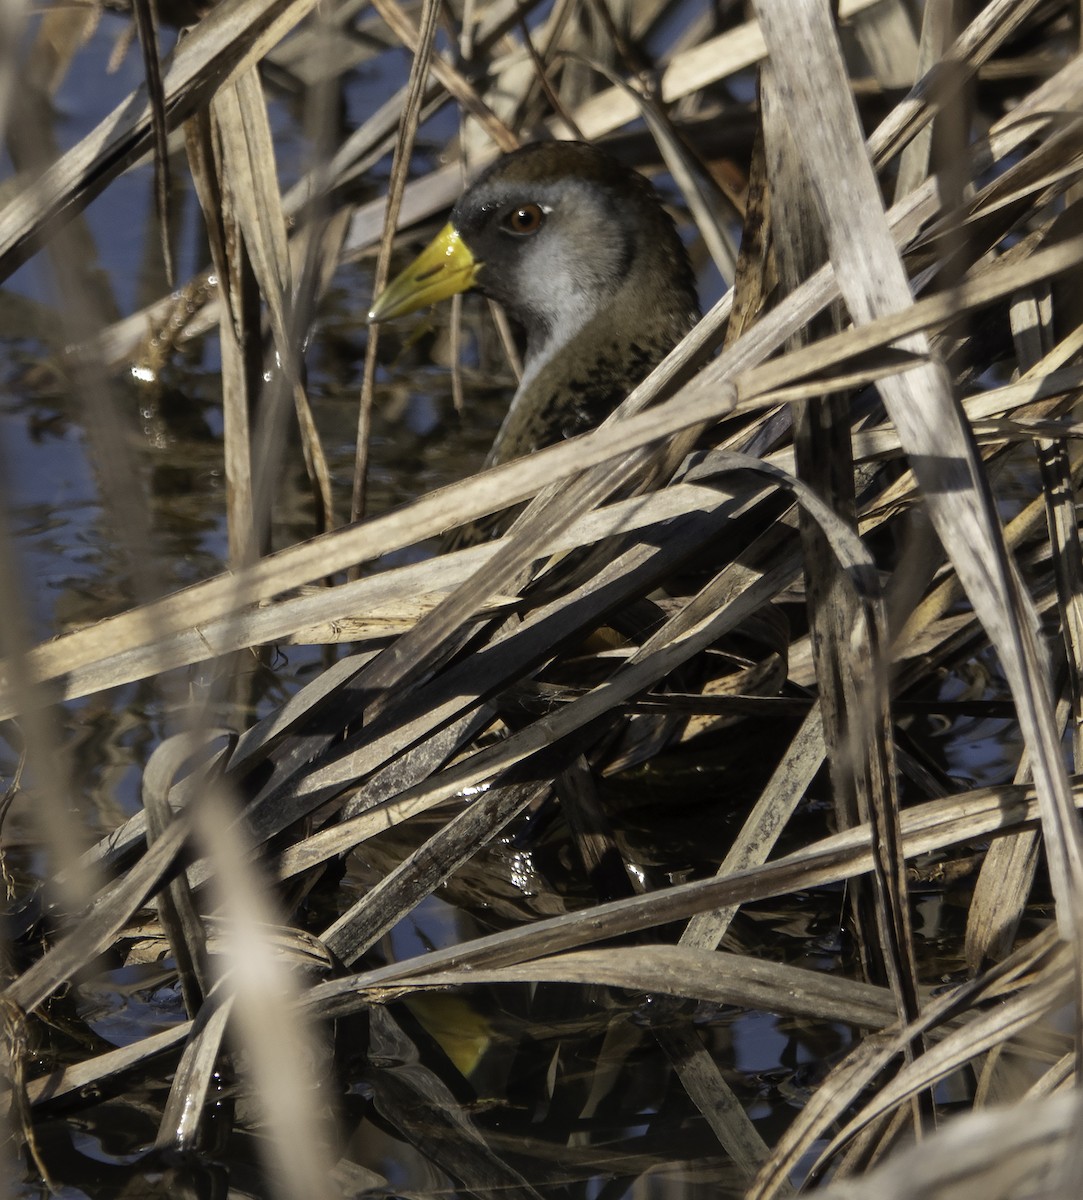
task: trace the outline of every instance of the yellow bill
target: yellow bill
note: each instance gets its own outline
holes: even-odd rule
[[[369,321],[384,321],[399,317],[469,289],[474,284],[477,272],[480,267],[454,227],[449,222],[405,270],[390,283],[376,300],[368,314]]]

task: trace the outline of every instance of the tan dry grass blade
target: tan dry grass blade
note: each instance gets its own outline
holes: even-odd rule
[[[571,475],[587,460],[572,446],[608,444],[608,435],[592,434],[542,453],[542,470],[534,471],[539,455],[517,467],[511,464],[424,498],[395,515],[278,553],[248,573],[211,580],[154,604],[44,644],[30,656],[35,675],[43,680],[65,676],[67,683],[59,698],[68,698],[246,646],[286,636],[294,630],[344,611],[328,598],[329,614],[322,600],[312,596],[301,602],[301,611],[311,604],[311,615],[293,618],[284,607],[281,622],[270,610],[231,620],[238,607],[346,568],[351,564],[445,530],[449,524],[481,515],[518,494],[508,487],[508,479],[523,481],[526,473],[535,489],[555,473]],[[1083,255],[1083,240],[1073,240],[1001,268],[992,268],[951,295],[919,301],[908,310],[823,341],[756,368],[738,380],[744,394],[736,411],[752,411],[807,395],[807,388],[783,391],[793,380],[802,378],[989,302],[1037,280],[1072,269]],[[1034,396],[1071,385],[1072,375],[1063,380],[1041,377],[1031,385],[1018,384],[1000,393],[1017,405]],[[680,409],[685,402],[680,395],[655,411]],[[416,514],[421,520],[400,533],[391,533]],[[465,505],[449,498],[488,497]],[[570,539],[547,544],[545,552],[570,543]],[[706,391],[699,376],[688,391]],[[204,626],[221,618],[221,630]],[[670,430],[685,423],[679,420],[665,426]],[[8,714],[18,710],[3,705],[0,710]]]
[[[1068,986],[1067,953],[1053,947],[1053,937],[1040,936],[1017,951],[1005,963],[948,994],[927,1001],[920,1018],[908,1028],[895,1027],[862,1040],[831,1073],[829,1086],[820,1086],[776,1146],[776,1156],[749,1191],[747,1200],[768,1200],[784,1188],[799,1159],[821,1140],[867,1087],[918,1034],[940,1027],[971,1010],[983,997],[1027,979],[1036,966],[1043,966],[1058,982],[1062,991]],[[1024,988],[1018,994],[1025,1007],[1030,992]]]
[[[469,804],[440,831],[407,857],[321,934],[322,941],[337,958],[349,967],[373,944],[489,841],[512,819],[529,805],[548,793],[549,783],[496,786]]]
[[[583,912],[537,921],[527,927],[490,935],[358,975],[319,984],[311,992],[312,1002],[328,1013],[352,1011],[356,989],[391,984],[408,973],[412,977],[449,968],[504,966],[552,954],[694,915],[698,912],[785,894],[792,890],[838,882],[872,868],[870,827],[862,826],[842,834],[836,834],[762,866],[737,871],[727,876],[677,885],[663,891],[595,906]],[[1010,832],[1037,821],[1039,806],[1033,791],[1006,787],[985,789],[908,808],[902,815],[904,851],[908,857],[998,832]],[[1033,954],[1046,951],[1053,940],[1038,938],[1031,943]],[[965,989],[955,1001],[966,1004]],[[1001,976],[991,971],[984,982]],[[1082,791],[1076,803],[1083,808]]]
[[[914,79],[917,68],[918,46],[908,6],[900,0],[888,0],[856,15],[849,23],[868,61],[877,82],[884,89],[908,87]]]
[[[707,1002],[882,1028],[893,1022],[896,1008],[889,990],[837,976],[738,954],[659,944],[568,952],[502,968],[472,967],[463,970],[399,977],[393,988],[445,988],[469,983],[560,982],[596,983],[635,991],[701,999]],[[374,986],[370,998],[375,1002],[384,998]]]
[[[106,1081],[154,1060],[155,1057],[173,1050],[182,1044],[191,1032],[192,1022],[186,1021],[126,1046],[63,1068],[58,1069],[30,1081],[28,1088],[29,1099],[33,1105],[43,1104],[80,1091],[87,1086]]]
[[[1020,1200],[1028,1196],[1057,1194],[1058,1187],[1077,1187],[1079,1182],[1064,1178],[1063,1165],[1081,1120],[1078,1092],[1068,1091],[1035,1104],[1023,1104],[978,1112],[955,1118],[938,1135],[897,1155],[862,1178],[840,1182],[816,1192],[824,1200],[861,1200],[873,1194],[880,1200]]]
[[[209,996],[193,1021],[161,1115],[155,1146],[161,1150],[198,1151],[204,1120],[204,1104],[217,1068],[228,1021],[236,998],[222,989]]]
[[[180,872],[158,898],[158,914],[169,943],[179,976],[187,1015],[194,1018],[210,989],[206,952],[206,937],[185,872]],[[189,758],[200,752],[208,741],[202,735],[198,738],[178,736],[164,740],[155,750],[145,767],[142,784],[142,798],[146,821],[148,847],[163,835],[176,817],[169,803],[169,793],[176,777]]]
[[[1037,830],[1031,830],[996,842],[989,848],[976,885],[968,914],[965,944],[967,964],[976,971],[988,959],[996,960],[1004,957],[1014,943],[1023,911],[1040,861],[1041,839]]]
[[[140,90],[133,93],[89,135],[0,210],[0,276],[5,277],[30,252],[32,240],[82,208],[124,168],[149,149],[151,137],[151,107]],[[209,94],[258,61],[310,11],[314,0],[228,0],[213,10],[178,47],[163,78],[164,101],[172,129],[205,102]]]
[[[433,58],[437,11],[435,0],[425,0],[419,32],[411,28],[413,57],[395,144],[385,218],[373,283],[374,295],[379,295],[388,282],[393,237],[405,187],[427,79]],[[380,327],[374,326],[367,341],[359,402],[354,466],[349,519],[355,523],[366,514],[369,440]],[[409,27],[409,23],[392,2],[384,5],[383,17],[387,20],[392,11]]]
[[[653,1031],[656,1039],[671,1061],[684,1087],[718,1139],[720,1145],[746,1182],[751,1182],[764,1163],[769,1161],[771,1152],[735,1094],[726,1082],[714,1059],[704,1046],[697,1030],[688,1023],[657,1028]]]
[[[277,492],[287,419],[282,410],[292,396],[303,449],[324,526],[330,523],[333,508],[329,470],[302,381],[297,347],[303,339],[295,324],[295,294],[287,236],[287,220],[278,185],[274,147],[267,107],[258,71],[251,67],[217,92],[210,105],[221,148],[220,175],[242,241],[227,242],[229,275],[233,305],[246,308],[243,285],[250,261],[252,275],[266,306],[277,360],[271,386],[264,387],[254,445],[248,436],[249,413],[233,414],[231,438],[230,409],[226,407],[226,465],[234,457],[254,457],[251,470],[253,485],[251,524],[231,532],[231,545],[242,549],[233,559],[239,565],[254,558],[259,548],[258,532],[269,527],[271,505]],[[243,342],[257,355],[261,346],[259,314],[244,313],[252,327]],[[247,361],[242,364],[250,379],[259,379],[266,371],[262,363]],[[236,386],[230,392],[238,406],[247,390]]]
[[[151,107],[151,119],[154,147],[155,203],[160,235],[160,240],[167,282],[172,286],[174,277],[174,268],[169,238],[169,197],[171,189],[168,144],[168,133],[162,84],[156,0],[133,0],[133,9],[144,66],[149,103]]]
[[[971,440],[960,422],[946,375],[931,364],[880,384],[882,395],[909,453],[933,521],[1009,674],[1046,810],[1048,849],[1062,935],[1076,945],[1083,939],[1083,844],[1071,807],[1050,706],[1050,690],[1045,659],[1037,640],[1034,613],[1006,556],[999,527],[977,464]],[[831,251],[850,311],[858,322],[910,305],[910,291],[882,215],[878,192],[854,112],[833,29],[823,8],[811,2],[784,6],[773,0],[759,0],[758,7],[776,68],[786,77],[792,100],[787,109],[820,201]],[[913,349],[925,353],[923,339]]]
[[[916,80],[924,77],[944,55],[957,31],[958,17],[954,5],[926,5],[922,15],[920,40],[916,66]],[[898,198],[914,190],[929,174],[932,143],[932,125],[926,125],[918,134],[910,139],[899,157],[894,196]]]
[[[223,950],[215,957],[223,1008],[232,1007],[233,1030],[244,1055],[244,1074],[250,1082],[268,1133],[267,1154],[283,1194],[297,1200],[334,1196],[329,1179],[333,1138],[330,1110],[322,1086],[326,1072],[325,1054],[311,1022],[296,1010],[303,984],[278,950],[272,935],[277,905],[249,844],[232,798],[220,780],[211,781],[192,810],[197,835],[214,868],[211,891],[221,914],[219,929]],[[209,1051],[193,1056],[205,1065],[191,1076],[192,1091],[177,1097],[178,1102],[200,1103],[208,1080]],[[222,1022],[215,1022],[206,1041],[214,1048]],[[163,1127],[162,1133],[172,1138],[177,1130]]]
[[[234,198],[235,188],[228,182],[223,168],[220,126],[213,109],[192,116],[185,126],[187,154],[194,187],[199,199],[218,282],[218,297],[225,319],[220,322],[225,473],[227,482],[227,525],[231,564],[238,569],[257,557],[250,416],[256,398],[251,395],[252,383],[259,378],[260,363],[252,359],[258,355],[261,342],[259,316],[252,292],[250,264],[240,231]]]
[[[823,762],[825,752],[822,719],[815,705],[809,712],[730,848],[717,873],[720,877],[742,869],[760,865],[766,861],[778,838]],[[721,941],[737,910],[736,905],[699,914],[690,919],[681,936],[681,945],[697,949],[714,949]]]
[[[836,818],[840,829],[871,818],[881,831],[876,843],[884,848],[872,881],[860,881],[848,897],[865,977],[891,980],[903,1018],[917,1015],[916,969],[899,841],[893,740],[891,735],[882,595],[855,593],[830,554],[822,529],[803,511],[801,529],[809,620]],[[800,156],[773,63],[769,60],[761,72],[760,96],[775,257],[782,291],[791,293],[826,257],[824,230],[799,165]],[[850,526],[856,528],[855,480],[848,396],[832,395],[799,402],[794,413],[794,456],[800,477]],[[841,314],[828,311],[793,338],[803,344],[819,329],[834,329]]]
[[[523,495],[508,487],[508,478],[523,476],[512,466],[461,485],[450,494],[481,492],[491,500],[468,508],[448,506],[445,492],[419,504],[431,517],[404,542],[378,536],[369,543],[368,532],[382,533],[387,524],[342,533],[341,554],[334,554],[329,543],[313,542],[286,552],[248,577],[208,582],[139,613],[121,617],[42,648],[36,659],[56,662],[55,671],[75,668],[136,638],[141,642],[173,628],[184,628],[280,590],[311,581],[363,558],[366,541],[372,556],[493,510],[497,505],[494,491],[507,502]],[[1079,247],[1071,243],[1042,252],[1005,270],[993,270],[952,296],[919,302],[912,310],[881,320],[867,330],[856,331],[832,343],[839,357],[832,358],[826,345],[780,359],[751,373],[748,388],[755,396],[834,361],[843,361],[859,349],[886,344],[935,320],[946,320],[952,315],[1072,265]],[[708,393],[717,400],[717,388],[726,371],[746,363],[797,327],[825,299],[826,272],[819,272],[813,281],[756,327],[735,358],[726,358],[702,373],[672,404],[685,404]],[[1078,69],[1071,63],[1020,109],[1069,102],[1080,86]],[[546,466],[536,474],[539,483],[551,469],[546,456],[567,454],[572,461],[568,473],[583,462],[569,447],[558,447],[519,466],[526,473],[538,461]],[[1017,119],[997,137],[1004,153],[1018,142],[1026,126]],[[928,208],[930,195],[908,199],[899,218],[906,223]],[[725,303],[703,323],[705,328],[728,311]],[[633,397],[634,409],[651,390],[642,386]]]
[[[160,888],[162,879],[174,866],[191,832],[190,820],[182,817],[174,821],[135,866],[120,880],[103,890],[96,899],[90,913],[77,922],[62,939],[5,989],[3,997],[27,1011],[32,1011],[52,993],[112,944],[128,919]]]
[[[934,110],[945,104],[980,65],[988,60],[996,49],[1022,25],[1039,5],[1040,0],[992,0],[985,5],[943,55],[936,57],[905,99],[895,107],[870,140],[870,149],[877,166],[881,166],[908,144],[926,125]],[[946,5],[927,5],[926,21],[934,19],[937,10],[944,13]],[[910,190],[910,186],[900,186],[896,195],[901,198]]]

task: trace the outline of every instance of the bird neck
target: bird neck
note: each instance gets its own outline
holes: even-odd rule
[[[584,314],[572,312],[528,342],[523,375],[507,415],[490,452],[486,465],[507,461],[565,437],[573,436],[601,423],[641,380],[663,359],[699,318],[694,297],[682,294],[652,296],[648,314],[643,313],[643,293],[622,289],[601,310]]]

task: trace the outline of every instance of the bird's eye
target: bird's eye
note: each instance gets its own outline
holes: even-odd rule
[[[535,203],[530,203],[511,210],[503,219],[502,223],[505,229],[514,234],[522,236],[532,234],[538,230],[544,222],[545,214],[541,206]]]

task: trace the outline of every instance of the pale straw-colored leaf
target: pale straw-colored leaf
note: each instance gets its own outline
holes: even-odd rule
[[[1020,719],[1033,755],[1035,779],[1044,802],[1049,859],[1062,935],[1074,944],[1083,934],[1083,842],[1073,816],[1051,711],[1047,664],[1038,642],[1034,614],[1004,551],[1000,528],[981,477],[972,442],[961,423],[945,373],[932,364],[881,383],[881,394],[908,450],[934,523],[1003,662],[1017,700]],[[773,0],[760,0],[757,6],[776,68],[787,78],[787,109],[821,205],[831,253],[850,312],[858,322],[911,305],[910,289],[892,243],[838,53],[836,37],[825,10],[810,1],[782,11]]]

